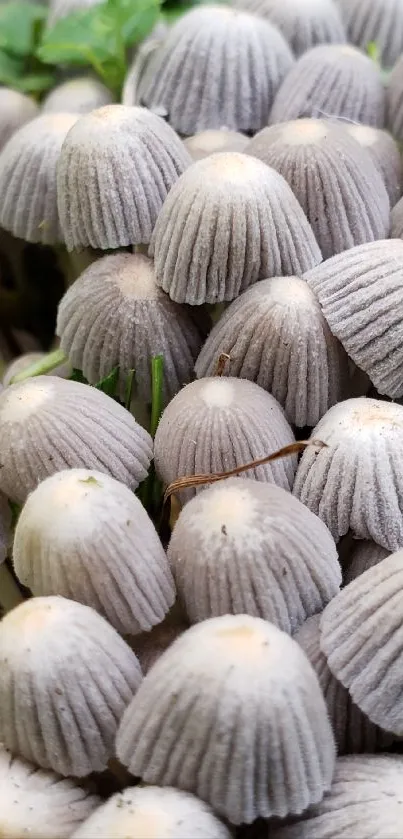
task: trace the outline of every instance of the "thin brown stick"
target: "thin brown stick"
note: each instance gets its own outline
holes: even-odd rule
[[[215,370],[213,375],[216,376],[221,377],[224,373],[226,365],[230,360],[230,355],[226,353],[221,353],[218,359]]]

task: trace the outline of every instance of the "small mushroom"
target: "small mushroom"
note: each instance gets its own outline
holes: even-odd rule
[[[3,148],[13,134],[24,125],[29,122],[37,116],[39,111],[38,106],[34,100],[16,90],[5,87],[0,87],[0,150]]]
[[[337,4],[331,0],[237,0],[237,6],[249,12],[257,14],[277,27],[281,32],[290,46],[294,54],[298,56],[317,45],[329,43],[339,44],[346,42],[346,35]]]
[[[0,741],[15,754],[45,769],[52,769],[62,775],[80,777],[105,770],[109,760],[113,755],[113,744],[120,718],[139,686],[142,676],[136,656],[109,623],[89,607],[61,597],[40,597],[27,600],[7,614],[0,623]]]
[[[349,41],[366,52],[370,44],[374,43],[379,54],[379,60],[383,67],[391,68],[403,53],[403,5],[401,0],[337,0],[343,22],[347,31]]]
[[[398,145],[391,135],[386,131],[363,125],[345,123],[345,130],[359,143],[361,147],[366,149],[372,158],[374,163],[382,176],[388,193],[391,207],[395,205],[402,193],[402,181],[403,175],[401,154]]]
[[[123,716],[116,740],[118,757],[131,773],[148,783],[176,787],[192,792],[210,804],[217,814],[236,824],[253,822],[257,817],[283,816],[301,813],[310,805],[319,801],[330,787],[335,762],[335,747],[325,704],[316,675],[298,644],[275,626],[263,620],[245,615],[227,615],[201,622],[184,633],[163,655],[150,671]]]
[[[403,141],[403,54],[397,61],[388,79],[386,89],[387,115],[387,127],[398,142]]]
[[[53,112],[63,112],[79,114],[84,114],[101,107],[110,104],[113,100],[110,90],[98,80],[94,78],[85,76],[66,80],[51,90],[44,99],[42,105],[42,112],[48,113]]]
[[[345,578],[346,584],[357,578],[363,573],[383,561],[391,552],[387,549],[377,544],[373,541],[365,540],[355,541],[348,560]]]
[[[12,517],[11,510],[7,498],[0,492],[0,564],[3,563],[6,558],[8,551],[11,535],[11,523]]]
[[[193,160],[196,161],[204,158],[212,154],[222,152],[237,152],[242,153],[245,149],[249,141],[247,136],[238,132],[228,130],[223,128],[221,129],[203,131],[196,134],[185,139],[184,143]]]

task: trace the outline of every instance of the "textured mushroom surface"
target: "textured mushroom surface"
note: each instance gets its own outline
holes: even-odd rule
[[[100,391],[87,385],[52,376],[39,376],[8,387],[0,395],[0,489],[13,500],[23,503],[29,493],[46,477],[69,467],[98,469],[111,475],[134,489],[146,477],[152,457],[152,441],[150,436],[123,407]]]
[[[312,438],[323,441],[327,445],[317,452],[313,447],[305,450],[299,463],[293,490],[295,495],[326,523],[336,542],[351,529],[354,539],[371,539],[391,551],[403,546],[403,407],[397,404],[363,397],[342,402],[330,409],[312,432]]]
[[[403,198],[401,198],[396,204],[393,208],[391,214],[391,237],[395,239],[403,239]]]
[[[347,565],[345,579],[345,583],[347,584],[358,577],[363,573],[383,561],[392,552],[372,541],[366,540],[360,540],[355,542],[351,551]]]
[[[178,592],[191,623],[226,614],[247,614],[263,618],[291,634],[311,615],[321,611],[338,591],[341,583],[341,571],[334,542],[326,526],[289,493],[279,487],[244,478],[234,478],[216,483],[185,505],[174,527],[168,550],[168,556],[177,584]]]
[[[74,368],[80,369],[91,384],[95,384],[106,376],[118,365],[120,394],[124,400],[128,374],[134,368],[138,394],[145,402],[152,403],[151,361],[153,357],[162,354],[164,362],[163,393],[164,401],[168,402],[184,384],[192,380],[194,362],[201,347],[202,339],[187,310],[175,303],[157,286],[152,261],[140,254],[119,253],[101,258],[91,265],[66,292],[59,306],[57,328],[63,350],[69,357]]]
[[[163,109],[170,123],[180,134],[189,136],[204,130],[224,128],[237,131],[255,132],[267,123],[276,92],[293,64],[293,56],[285,40],[277,28],[253,15],[237,11],[224,5],[220,6],[209,5],[188,11],[170,29],[160,48],[152,54],[139,83],[137,101],[149,108]]]
[[[52,772],[39,769],[30,763],[13,756],[5,748],[0,748],[0,832],[4,839],[13,839],[28,836],[32,839],[68,839],[84,820],[86,820],[100,803],[99,799],[73,781],[62,778]]]
[[[403,140],[403,54],[398,60],[393,70],[388,79],[386,90],[387,118],[387,126],[397,141]]]
[[[320,804],[310,809],[304,817],[292,824],[270,830],[270,839],[352,839],[352,837],[371,837],[371,839],[401,839],[403,810],[402,795],[403,773],[403,757],[395,755],[382,755],[378,756],[354,756],[337,759],[335,774],[330,794],[326,796]]]
[[[300,119],[265,128],[253,138],[246,150],[248,154],[254,155],[283,176],[291,188],[303,209],[313,230],[324,259],[359,244],[388,236],[390,224],[390,203],[383,177],[369,154],[352,138],[348,136],[342,126],[324,120]]]
[[[379,393],[395,399],[403,395],[403,241],[397,239],[373,242],[355,247],[328,260],[316,269],[306,273],[304,277],[319,300],[323,313],[332,332],[340,341],[349,355],[360,369],[367,373]]]
[[[237,6],[246,10],[257,14],[276,26],[282,33],[289,44],[294,54],[298,56],[316,45],[328,43],[345,43],[346,35],[338,7],[333,0],[237,0]]]
[[[97,108],[110,104],[113,100],[112,94],[108,88],[95,78],[87,77],[78,77],[80,78],[70,79],[57,86],[47,94],[42,104],[42,111],[47,113],[52,112],[69,112],[77,114],[83,114],[91,111]]]
[[[191,162],[191,158],[180,139],[164,120],[143,108],[109,105],[80,117],[63,144],[58,170],[57,186],[60,220],[68,251],[89,246],[102,249],[108,249],[149,242],[157,216],[167,194],[179,176]]]
[[[0,124],[0,151],[12,135],[26,123],[35,118],[38,114],[38,105],[33,99],[13,89],[5,87],[0,87],[0,111],[1,115]]]
[[[399,736],[403,736],[403,701],[401,687],[401,672],[403,660],[403,644],[401,630],[403,610],[403,551],[399,550],[365,572],[345,587],[323,611],[320,624],[320,646],[327,658],[329,668],[335,676],[348,690],[353,700],[374,724]]]
[[[64,241],[59,222],[57,202],[56,170],[63,142],[67,134],[76,121],[78,116],[71,114],[58,113],[39,116],[14,133],[0,154],[0,190],[2,197],[0,209],[0,226],[15,236],[30,242],[55,245]]]
[[[7,555],[9,543],[11,536],[11,518],[12,520],[11,509],[7,499],[4,495],[0,493],[0,564],[4,561]]]
[[[61,597],[41,597],[28,600],[8,613],[0,623],[0,741],[15,754],[44,768],[50,768],[63,775],[81,777],[96,771],[103,771],[113,754],[113,744],[119,720],[141,682],[141,671],[135,654],[106,620],[86,606]]]
[[[348,360],[345,351],[331,333],[322,314],[317,299],[305,282],[294,276],[261,281],[243,294],[229,306],[212,330],[205,343],[196,362],[195,369],[198,377],[213,375],[220,353],[228,355],[224,374],[254,381],[274,396],[282,406],[290,423],[299,427],[314,426],[328,409],[343,396],[348,378]]]
[[[402,193],[402,180],[403,176],[402,165],[402,160],[398,144],[387,131],[363,125],[345,123],[345,129],[361,146],[367,150],[383,178],[389,198],[391,208],[395,205]]]
[[[214,153],[225,152],[238,152],[242,153],[245,149],[249,142],[249,138],[244,134],[238,132],[225,129],[219,129],[215,130],[207,130],[196,134],[185,139],[184,143],[192,158],[195,161],[202,159]]]
[[[227,471],[265,457],[296,440],[280,406],[275,399],[255,384],[242,379],[211,377],[196,381],[183,388],[166,408],[161,418],[155,437],[155,467],[162,481],[167,485],[179,477]],[[254,479],[276,484],[291,491],[297,464],[296,456],[293,455],[252,469],[246,473]],[[187,489],[180,492],[181,500],[192,497],[196,489]]]
[[[129,788],[113,796],[93,813],[87,821],[73,834],[73,839],[108,839],[112,836],[116,839],[144,839],[145,835],[149,839],[189,839],[190,835],[194,839],[231,839],[231,833],[213,813],[209,806],[192,795],[176,789],[149,786]]]
[[[349,41],[356,45],[366,52],[371,43],[375,43],[380,63],[385,67],[392,67],[403,52],[403,5],[402,0],[337,0],[343,22],[346,28]]]
[[[299,646],[287,635],[268,622],[245,615],[227,616],[206,620],[188,630],[168,649],[150,671],[124,714],[117,736],[117,755],[135,776],[140,776],[145,782],[173,786],[193,792],[212,806],[216,812],[234,824],[249,823],[260,817],[300,813],[313,803],[320,801],[330,786],[333,772],[335,749],[325,704],[316,675]]]
[[[172,189],[158,217],[150,247],[150,253],[154,256],[157,282],[175,301],[192,305],[232,300],[257,280],[275,276],[299,274],[318,264],[322,258],[315,237],[303,211],[285,180],[276,172],[252,157],[238,153],[214,154],[193,164]]]
[[[351,45],[326,45],[314,47],[299,58],[286,77],[276,96],[270,116],[270,124],[306,117],[341,117],[348,120],[383,128],[385,120],[385,91],[380,71],[373,60]]]

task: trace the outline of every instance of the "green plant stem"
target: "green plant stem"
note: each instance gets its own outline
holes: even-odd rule
[[[11,611],[17,605],[24,601],[24,598],[12,575],[5,562],[0,565],[0,605],[4,613]]]
[[[163,366],[164,362],[162,354],[152,358],[151,363],[152,393],[151,419],[150,430],[150,435],[154,438],[163,409]]]
[[[68,357],[60,348],[49,353],[43,358],[41,360],[30,365],[20,373],[13,377],[10,384],[14,384],[25,380],[29,378],[46,374],[50,372],[68,361]]]

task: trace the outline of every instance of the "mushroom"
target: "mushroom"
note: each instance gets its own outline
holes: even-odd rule
[[[175,130],[186,136],[210,129],[224,128],[235,131],[255,132],[267,123],[271,107],[278,89],[293,63],[293,56],[285,40],[277,28],[253,15],[238,11],[223,4],[200,7],[188,11],[170,28],[161,46],[150,57],[139,80],[136,101],[148,108],[162,110]]]
[[[29,122],[38,115],[38,106],[32,98],[23,94],[16,90],[5,87],[0,87],[0,112],[1,116],[0,123],[0,150],[3,148],[13,134],[25,124]]]
[[[392,553],[387,549],[377,544],[373,541],[365,540],[360,540],[354,542],[348,561],[345,579],[346,584],[357,578],[363,573],[369,569],[377,565]]]
[[[369,154],[340,126],[324,120],[300,119],[266,128],[254,137],[245,151],[272,167],[284,177],[301,205],[312,228],[322,253],[325,259],[359,244],[388,237],[390,225],[390,204],[383,177]]]
[[[296,277],[285,277],[261,281],[245,292],[230,305],[213,328],[198,357],[195,368],[198,377],[213,375],[220,353],[226,358],[225,375],[250,379],[271,393],[284,408],[288,421],[298,427],[314,426],[328,409],[343,396],[349,375],[347,355],[337,340],[332,335],[323,316],[318,302],[306,282]]]
[[[156,284],[153,262],[141,254],[118,253],[101,258],[91,265],[68,290],[59,305],[57,331],[63,349],[74,367],[80,369],[91,384],[96,384],[118,365],[120,394],[124,398],[127,378],[131,370],[135,370],[136,382],[140,398],[150,404],[152,400],[151,359],[162,353],[164,363],[163,396],[166,403],[193,377],[193,365],[201,346],[202,338],[186,309],[173,302]]]
[[[278,27],[296,56],[300,55],[316,45],[330,43],[340,44],[346,42],[346,35],[338,7],[333,0],[237,0],[237,6],[245,10],[258,15]]]
[[[7,498],[0,492],[0,564],[3,563],[7,556],[11,533],[11,525],[12,517],[11,510]]]
[[[380,71],[373,60],[351,45],[326,45],[315,47],[302,55],[291,69],[277,93],[270,116],[271,124],[297,119],[301,117],[339,117],[348,120],[383,128],[385,120],[385,91]]]
[[[80,117],[66,138],[61,151],[57,180],[58,204],[61,224],[68,251],[89,246],[103,250],[148,243],[159,211],[167,194],[179,176],[192,161],[181,140],[165,121],[146,109],[112,104]]]
[[[175,599],[175,589],[167,558],[152,522],[140,502],[129,488],[104,473],[85,469],[72,469],[56,473],[40,483],[28,498],[19,517],[14,537],[13,560],[17,578],[36,595],[62,595],[92,607],[107,619],[118,632],[132,634],[148,630],[162,621]]]
[[[298,644],[275,626],[263,620],[245,615],[228,615],[204,621],[188,630],[174,642],[149,672],[122,718],[116,740],[117,755],[130,772],[148,783],[176,787],[192,792],[210,804],[219,816],[226,817],[232,824],[251,823],[258,817],[283,816],[302,813],[310,804],[319,802],[331,784],[335,758],[334,742],[325,704],[316,675]]]
[[[84,76],[67,80],[53,88],[44,99],[42,105],[42,112],[48,113],[53,112],[69,112],[77,114],[84,114],[101,107],[110,104],[113,100],[112,94],[109,89],[96,78]]]
[[[403,55],[401,55],[389,76],[386,87],[387,119],[387,127],[398,142],[403,140]]]
[[[15,754],[45,769],[52,769],[62,775],[81,777],[104,770],[113,754],[113,744],[120,718],[139,686],[142,676],[136,656],[109,623],[89,607],[61,597],[40,597],[27,600],[7,614],[0,623],[0,741]]]
[[[397,239],[403,239],[403,198],[401,198],[393,208],[391,214],[391,237]]]
[[[177,302],[195,305],[232,300],[257,280],[273,276],[299,274],[318,264],[322,257],[311,228],[299,204],[285,180],[276,172],[252,157],[238,153],[223,153],[210,156],[193,164],[181,177],[168,196],[157,219],[150,247],[150,254],[154,256],[157,283]]]
[[[3,386],[5,387],[11,384],[13,379],[20,374],[21,374],[35,363],[45,359],[46,354],[42,352],[27,352],[17,357],[8,364],[3,374]],[[72,373],[71,365],[67,362],[58,367],[54,367],[51,372],[53,376],[59,376],[65,378],[69,378]]]
[[[371,43],[375,43],[380,62],[384,67],[391,68],[403,53],[403,4],[401,0],[337,0],[343,22],[346,28],[349,41],[366,51]]]
[[[134,489],[146,476],[152,457],[152,441],[150,436],[123,407],[100,391],[87,385],[53,376],[39,376],[8,387],[0,395],[0,489],[13,500],[23,503],[40,481],[53,474],[70,467],[94,468],[111,475]]]
[[[245,149],[249,141],[247,136],[238,132],[228,130],[223,128],[221,129],[203,131],[196,134],[185,139],[184,143],[193,160],[196,161],[204,158],[214,153],[225,152],[238,152],[242,153]]]
[[[372,158],[374,163],[382,176],[388,193],[391,207],[395,205],[402,193],[402,180],[403,174],[402,165],[402,161],[398,144],[396,142],[387,131],[363,125],[345,123],[345,130],[359,143],[361,147],[366,149]]]

